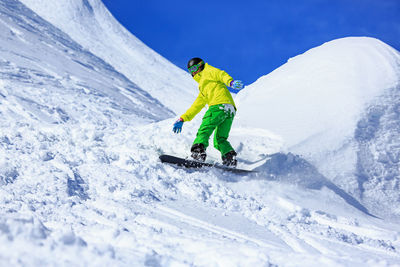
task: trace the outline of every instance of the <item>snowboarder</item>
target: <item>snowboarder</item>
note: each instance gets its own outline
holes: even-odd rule
[[[183,122],[190,121],[200,112],[203,107],[207,104],[209,107],[203,118],[195,139],[191,148],[191,157],[196,160],[204,162],[206,158],[206,150],[209,144],[209,139],[215,129],[214,138],[214,147],[220,151],[222,159],[224,165],[236,167],[237,163],[236,156],[237,154],[229,142],[227,141],[234,117],[236,113],[236,107],[231,94],[227,88],[228,86],[240,91],[243,87],[243,82],[239,80],[235,80],[225,72],[210,65],[199,58],[193,58],[189,60],[187,67],[194,80],[199,83],[199,93],[196,99],[192,105],[173,125],[173,131],[179,134],[182,130]]]

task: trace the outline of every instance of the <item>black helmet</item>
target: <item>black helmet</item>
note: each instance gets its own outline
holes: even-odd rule
[[[192,75],[193,76],[204,69],[205,64],[204,62],[201,58],[197,58],[197,57],[189,60],[187,66],[188,70]]]

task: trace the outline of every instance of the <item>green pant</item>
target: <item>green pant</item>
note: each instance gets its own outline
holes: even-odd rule
[[[230,143],[227,141],[232,124],[235,115],[235,111],[231,109],[228,109],[226,105],[222,104],[218,105],[214,105],[209,107],[203,118],[202,123],[197,133],[196,139],[194,140],[193,144],[203,144],[206,149],[209,144],[209,138],[215,129],[214,138],[214,147],[220,151],[222,156],[231,151],[234,150]],[[229,105],[230,106],[233,108],[233,106]]]

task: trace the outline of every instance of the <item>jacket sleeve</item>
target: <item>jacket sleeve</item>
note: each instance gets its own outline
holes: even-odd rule
[[[217,69],[217,78],[222,82],[228,87],[230,87],[231,80],[232,82],[233,80],[233,79],[229,74],[222,70]]]
[[[198,96],[192,105],[181,117],[185,122],[187,121],[191,121],[202,109],[206,104],[206,100],[202,93],[200,92]]]

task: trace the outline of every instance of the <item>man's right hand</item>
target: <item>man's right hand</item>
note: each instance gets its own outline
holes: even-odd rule
[[[180,133],[182,130],[183,122],[184,122],[182,118],[179,118],[173,125],[173,132],[176,133]]]

